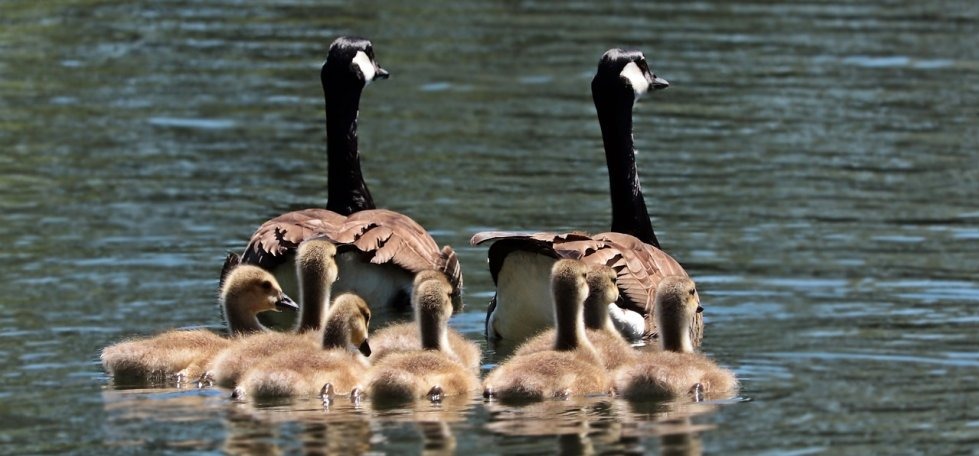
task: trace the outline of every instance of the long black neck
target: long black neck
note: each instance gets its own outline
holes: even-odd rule
[[[610,191],[612,206],[612,231],[632,235],[646,243],[659,247],[646,207],[637,171],[633,138],[632,115],[634,96],[629,89],[627,93],[619,88],[602,87],[602,84],[594,84],[593,89],[593,96],[601,128],[610,182]]]
[[[363,88],[362,83],[343,75],[335,77],[324,75],[322,79],[326,108],[327,151],[328,157],[328,194],[327,209],[342,215],[348,215],[362,210],[375,208],[374,202],[361,173],[357,129],[357,121],[360,99]]]

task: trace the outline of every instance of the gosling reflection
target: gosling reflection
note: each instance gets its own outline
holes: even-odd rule
[[[313,400],[300,402],[294,401],[290,406],[278,407],[256,407],[249,403],[235,403],[228,406],[225,422],[228,430],[222,451],[229,454],[253,454],[358,455],[370,452],[373,433],[370,423],[363,414],[352,408],[348,410],[326,411]]]

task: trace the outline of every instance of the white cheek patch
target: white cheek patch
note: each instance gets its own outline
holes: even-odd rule
[[[375,66],[368,56],[362,51],[358,51],[352,61],[352,63],[358,67],[363,75],[365,80],[365,85],[370,83],[374,78],[376,74]]]
[[[651,85],[642,71],[635,62],[629,62],[620,73],[620,77],[626,79],[630,84],[634,91],[636,100],[648,91]]]

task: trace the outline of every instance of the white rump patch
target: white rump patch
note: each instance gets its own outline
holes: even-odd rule
[[[376,75],[376,70],[374,65],[370,58],[362,51],[358,51],[352,61],[354,65],[358,66],[365,79],[365,85],[370,83]]]
[[[518,341],[526,339],[545,329],[554,327],[554,317],[553,300],[550,282],[551,269],[556,260],[550,257],[523,251],[516,251],[507,255],[499,272],[496,299],[496,307],[489,318],[489,327],[504,339]]]
[[[651,84],[646,78],[642,71],[635,62],[629,62],[620,73],[620,76],[628,81],[633,89],[635,96],[636,101],[649,90]]]
[[[633,341],[639,340],[645,330],[645,321],[642,315],[633,311],[624,309],[613,303],[608,306],[610,319],[617,330],[627,339]]]

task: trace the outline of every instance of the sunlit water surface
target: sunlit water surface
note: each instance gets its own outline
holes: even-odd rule
[[[770,454],[970,453],[979,445],[979,281],[979,168],[977,158],[979,107],[979,4],[972,2],[645,2],[630,4],[525,2],[273,2],[139,2],[6,0],[0,4],[0,227],[3,294],[0,303],[0,453],[119,452],[543,453],[564,452]],[[217,274],[226,250],[239,250],[258,223],[285,210],[325,205],[326,174],[318,68],[334,36],[355,33],[373,38],[380,62],[393,76],[368,88],[360,111],[365,173],[377,202],[411,215],[461,254],[465,274],[467,308],[452,325],[477,341],[492,286],[483,249],[467,246],[473,232],[488,229],[607,230],[610,215],[604,157],[588,86],[598,58],[609,46],[639,47],[672,87],[643,100],[636,109],[636,138],[645,193],[661,241],[698,282],[706,310],[705,352],[736,371],[744,385],[738,399],[716,403],[633,404],[603,397],[508,408],[476,398],[388,411],[340,400],[327,409],[317,400],[264,404],[237,403],[217,388],[121,388],[103,373],[97,359],[101,347],[129,336],[178,327],[221,325],[214,298]],[[498,360],[487,350],[486,370]]]

